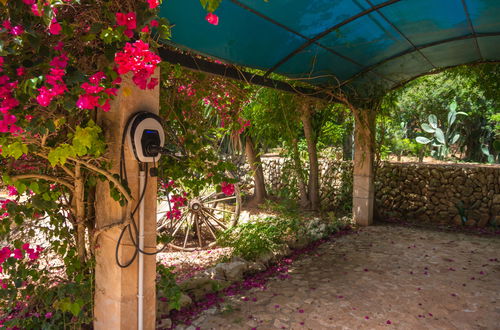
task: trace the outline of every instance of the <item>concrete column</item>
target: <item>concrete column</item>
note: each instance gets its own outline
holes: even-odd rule
[[[137,323],[138,263],[137,259],[127,268],[120,268],[115,261],[115,252],[122,227],[115,227],[101,232],[96,243],[95,305],[94,310],[94,328],[103,330],[136,329]],[[108,158],[111,163],[111,172],[119,175],[120,148],[122,137],[127,121],[131,115],[139,111],[147,111],[158,114],[159,110],[159,86],[153,90],[142,90],[136,87],[129,76],[125,76],[122,85],[115,99],[109,112],[99,112],[98,121],[103,129],[108,146]],[[108,182],[99,182],[96,189],[96,226],[98,230],[123,221],[126,217],[125,209],[110,196],[110,188]],[[145,267],[144,276],[144,329],[154,329],[156,313],[156,292],[155,287],[156,265],[155,256],[144,255],[144,262]],[[148,175],[147,187],[144,198],[145,206],[145,250],[149,252],[154,251],[156,247],[156,220],[157,180]],[[139,199],[139,169],[138,164],[126,144],[125,149],[125,162],[127,170],[128,184],[134,201],[132,210]],[[127,232],[123,239],[118,251],[120,261],[123,265],[133,256],[135,248]],[[134,219],[138,224],[138,212]],[[154,75],[158,79],[159,71]]]
[[[355,137],[353,191],[353,219],[358,225],[367,226],[373,224],[374,194],[374,162],[375,140],[375,116],[376,112],[374,110],[358,109],[354,109],[355,123],[354,133]]]

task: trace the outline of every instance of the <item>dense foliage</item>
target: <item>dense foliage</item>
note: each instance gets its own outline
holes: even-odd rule
[[[0,324],[7,327],[32,328],[57,328],[90,324],[92,320],[93,257],[96,237],[94,210],[95,188],[98,181],[108,182],[113,197],[125,205],[131,201],[126,182],[109,172],[111,163],[106,157],[105,133],[99,125],[99,113],[109,111],[121,85],[122,75],[130,75],[134,84],[141,89],[154,89],[160,82],[154,75],[161,61],[155,50],[162,45],[158,41],[170,37],[170,24],[156,15],[161,0],[127,1],[71,0],[65,1],[8,0],[0,2],[0,107],[1,185],[10,196],[1,204],[0,227],[1,252],[0,257]],[[209,156],[190,153],[190,168],[199,169],[194,185],[205,175],[212,173],[218,183],[222,182],[225,167],[213,159],[209,172],[203,164]],[[214,13],[220,1],[201,0],[201,5],[207,9],[207,24],[218,24],[218,19]],[[172,85],[177,70],[165,66],[163,83]],[[179,126],[186,122],[191,112],[184,110],[176,119]],[[180,129],[179,138],[189,142],[194,133]],[[178,177],[193,173],[186,170]]]
[[[460,138],[452,145],[452,153],[459,159],[480,162],[488,161],[488,157],[483,153],[482,148],[495,155],[499,154],[499,144],[494,131],[495,122],[493,118],[498,113],[500,105],[500,99],[497,91],[500,84],[500,66],[496,64],[482,64],[482,65],[458,67],[440,73],[419,78],[409,83],[405,86],[387,95],[384,101],[382,109],[382,115],[379,120],[381,129],[380,134],[385,136],[384,143],[392,152],[397,153],[415,154],[420,152],[420,147],[415,145],[415,138],[424,134],[420,128],[423,123],[428,122],[428,115],[435,115],[440,128],[446,125],[450,104],[456,104],[456,111],[467,113],[466,117],[460,118],[460,122],[457,128]]]

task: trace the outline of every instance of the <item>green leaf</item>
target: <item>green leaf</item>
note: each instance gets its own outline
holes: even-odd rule
[[[33,192],[37,194],[40,193],[40,188],[38,183],[36,182],[32,182],[29,187]]]
[[[214,12],[219,6],[222,1],[223,0],[200,0],[201,5],[209,12]]]
[[[68,157],[75,157],[76,155],[76,151],[75,153],[74,147],[67,144],[61,144],[60,146],[50,151],[48,155],[48,159],[52,166],[56,166],[58,164],[64,165],[65,164]]]
[[[450,105],[449,107],[451,111],[455,112],[457,108],[457,102],[455,101],[453,101]]]
[[[430,126],[430,125],[426,123],[422,123],[421,126],[424,131],[430,133],[434,133],[435,131],[435,129]]]
[[[437,121],[438,123],[436,115],[432,114],[428,116],[428,120],[431,127],[435,129],[437,128]]]
[[[456,119],[457,114],[455,110],[450,110],[448,113],[447,119],[448,121],[448,127],[451,127],[455,121]]]
[[[490,156],[490,154],[489,149],[487,145],[482,145],[481,148],[482,153],[486,156]]]
[[[456,143],[460,137],[460,134],[458,133],[456,133],[453,137],[450,142],[451,145]]]
[[[20,142],[14,142],[14,143],[4,146],[3,149],[2,155],[9,157],[14,157],[12,158],[17,159],[19,158],[24,154],[28,153],[28,146]]]
[[[76,317],[80,312],[83,305],[83,301],[80,299],[78,299],[78,300],[71,304],[69,307],[70,312]]]
[[[436,128],[435,135],[436,140],[442,144],[444,144],[446,143],[445,138],[443,131],[439,128]]]
[[[427,144],[431,142],[431,140],[425,137],[420,136],[416,138],[416,141],[421,144]]]
[[[73,140],[73,146],[75,151],[78,156],[83,156],[88,154],[96,156],[100,156],[105,150],[105,142],[101,139],[100,134],[102,131],[100,127],[98,126],[91,120],[86,128],[82,128],[79,126],[76,127],[76,131]]]

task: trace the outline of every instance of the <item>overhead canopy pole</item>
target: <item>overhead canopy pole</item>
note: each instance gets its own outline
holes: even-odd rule
[[[340,102],[335,99],[334,94],[323,91],[319,89],[294,86],[286,82],[243,71],[232,65],[221,64],[213,62],[187,54],[180,53],[167,48],[160,48],[159,54],[163,60],[167,61],[173,64],[178,64],[188,69],[195,71],[202,72],[252,84],[271,88],[282,91],[333,102]]]

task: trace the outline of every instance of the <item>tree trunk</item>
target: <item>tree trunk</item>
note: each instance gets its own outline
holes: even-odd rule
[[[259,204],[263,203],[267,196],[263,171],[260,156],[256,153],[254,145],[252,140],[250,136],[247,136],[245,143],[245,150],[247,161],[251,168],[254,181],[254,195],[252,199],[253,203]]]
[[[76,221],[76,225],[77,239],[76,237],[77,253],[79,258],[82,263],[85,261],[86,257],[85,229],[85,214],[84,191],[84,183],[83,178],[81,175],[81,167],[78,163],[75,167],[75,189],[73,198],[74,202],[74,206]]]
[[[354,126],[350,125],[346,128],[346,131],[343,137],[343,160],[352,160],[353,158],[353,127]]]
[[[311,118],[310,105],[305,103],[302,113],[301,118],[308,147],[309,165],[308,197],[310,202],[310,209],[316,211],[320,210],[319,178],[319,169],[317,152],[316,139],[312,125]]]
[[[298,149],[298,143],[295,137],[292,141],[293,160],[294,166],[294,170],[295,170],[298,182],[300,197],[300,204],[301,208],[305,209],[309,209],[310,203],[308,197],[306,183],[303,175],[302,166]]]

